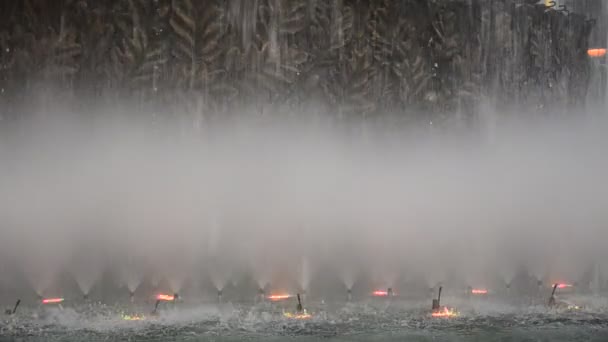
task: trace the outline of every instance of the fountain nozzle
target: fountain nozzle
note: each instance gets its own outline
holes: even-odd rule
[[[303,305],[302,307],[301,297],[299,293],[298,292],[297,297],[298,303],[296,309],[297,312],[299,313],[303,311]]]
[[[438,291],[438,295],[437,299],[433,299],[432,302],[432,310],[439,310],[440,308],[440,301],[441,297],[442,287],[440,286]]]
[[[17,309],[21,302],[21,301],[22,300],[18,299],[13,309],[6,309],[5,314],[10,315],[12,315],[16,313]]]

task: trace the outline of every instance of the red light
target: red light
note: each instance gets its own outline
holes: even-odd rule
[[[561,289],[573,287],[574,286],[570,284],[560,283],[557,285],[558,290],[559,289]]]
[[[156,298],[158,299],[156,300],[167,301],[174,301],[175,299],[176,298],[172,295],[159,294]]]
[[[380,297],[385,297],[389,295],[388,292],[388,291],[377,290],[372,293],[373,296]]]
[[[279,301],[286,300],[292,297],[291,295],[287,294],[283,294],[279,295],[271,295],[267,297],[268,300],[275,301]]]
[[[488,291],[485,289],[472,289],[471,292],[473,294],[479,295],[483,295],[488,294]]]
[[[49,299],[44,299],[42,300],[42,304],[54,304],[61,303],[65,300],[62,298],[47,298]]]

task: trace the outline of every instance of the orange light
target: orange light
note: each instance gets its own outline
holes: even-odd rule
[[[473,294],[479,295],[483,295],[488,294],[488,291],[485,289],[472,289],[471,292]]]
[[[156,296],[157,300],[166,301],[174,301],[175,299],[176,298],[172,295],[170,295],[160,294]]]
[[[450,309],[446,307],[443,307],[443,309],[440,309],[431,313],[432,317],[454,317],[458,315],[458,314],[454,309]]]
[[[284,313],[284,315],[286,318],[295,319],[308,319],[312,318],[312,315],[309,314],[305,312],[305,313],[300,314]]]
[[[268,300],[275,301],[280,301],[290,299],[292,296],[288,294],[282,294],[280,295],[271,295],[267,297]]]
[[[384,297],[388,296],[388,291],[377,290],[372,293],[373,296],[380,297]]]
[[[560,283],[557,285],[558,290],[559,289],[570,288],[574,286],[570,284]]]
[[[605,57],[606,55],[607,50],[604,48],[597,48],[593,49],[589,49],[588,51],[588,55],[593,58],[598,58]]]
[[[42,304],[54,304],[61,303],[65,300],[62,298],[47,298],[49,299],[44,299],[42,300]]]
[[[144,316],[136,315],[124,315],[122,316],[123,320],[130,321],[141,321],[145,320],[145,318]]]

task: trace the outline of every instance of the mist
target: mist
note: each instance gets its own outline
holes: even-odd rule
[[[607,199],[606,121],[601,118],[575,119],[505,120],[491,131],[473,135],[454,130],[436,130],[431,124],[398,134],[367,122],[335,123],[280,118],[280,113],[261,119],[225,123],[209,129],[210,134],[150,125],[134,120],[117,122],[108,111],[107,119],[75,120],[73,116],[59,112],[24,121],[0,139],[0,234],[0,251],[5,295],[25,285],[42,297],[58,290],[61,277],[70,276],[87,295],[108,273],[133,294],[144,281],[165,282],[170,292],[211,283],[218,291],[251,278],[251,297],[262,287],[288,291],[323,292],[323,284],[336,283],[350,289],[358,283],[407,291],[407,282],[417,278],[430,288],[455,278],[466,285],[496,286],[496,278],[508,284],[523,266],[538,280],[580,282],[585,273],[598,267],[606,275]]]

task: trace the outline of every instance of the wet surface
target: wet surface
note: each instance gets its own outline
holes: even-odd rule
[[[239,341],[276,340],[383,341],[411,340],[416,341],[604,341],[608,339],[608,311],[601,307],[588,308],[577,311],[562,311],[548,310],[543,307],[516,307],[486,305],[464,306],[459,317],[449,319],[431,318],[427,309],[410,304],[381,302],[352,304],[340,306],[316,306],[310,309],[314,316],[307,320],[294,320],[285,318],[282,313],[283,309],[270,305],[245,306],[226,304],[220,307],[204,304],[165,309],[158,317],[148,317],[143,321],[126,321],[121,318],[122,308],[97,305],[90,305],[60,310],[48,310],[45,315],[40,315],[40,309],[26,309],[12,317],[3,317],[0,329],[0,341]]]

